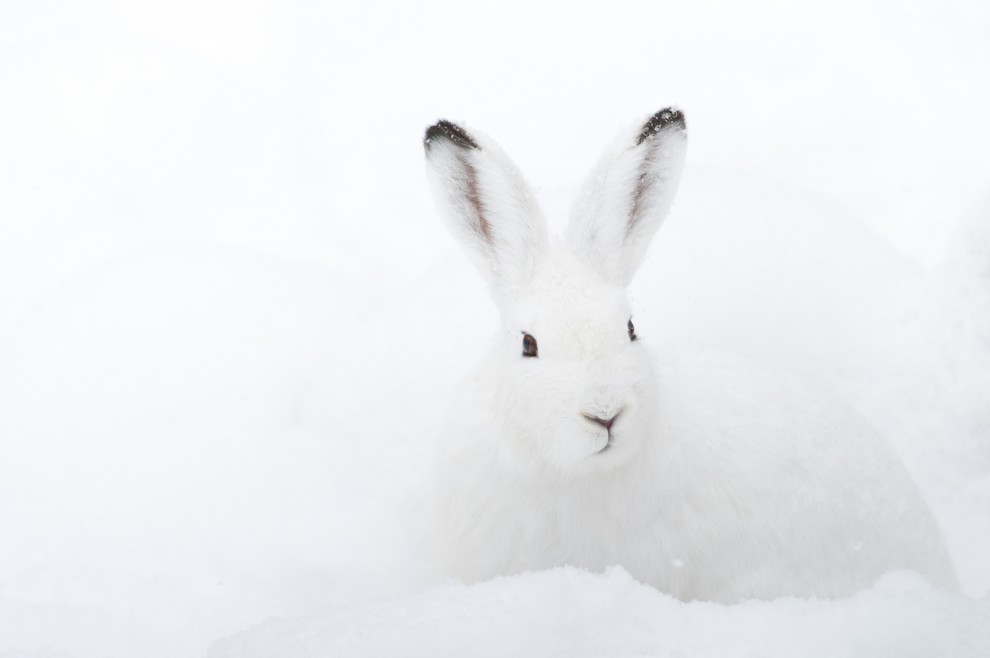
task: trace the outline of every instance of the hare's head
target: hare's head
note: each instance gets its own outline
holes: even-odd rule
[[[426,130],[425,145],[435,196],[449,230],[464,247],[489,284],[504,324],[488,367],[498,429],[506,437],[503,456],[530,467],[545,465],[564,472],[597,472],[634,459],[653,419],[655,388],[651,362],[636,334],[626,289],[671,204],[683,167],[687,133],[682,113],[668,107],[622,135],[606,153],[585,184],[562,240],[551,240],[535,199],[515,166],[490,139],[443,120]]]

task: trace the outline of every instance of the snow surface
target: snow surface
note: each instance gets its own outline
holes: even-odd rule
[[[873,588],[841,601],[783,599],[772,602],[750,601],[732,607],[703,602],[683,603],[637,582],[617,566],[599,576],[569,568],[495,580],[472,587],[453,584],[436,587],[408,599],[351,608],[322,618],[270,622],[215,645],[209,658],[248,658],[277,655],[305,658],[321,656],[600,656],[682,656],[724,658],[732,656],[824,657],[982,655],[990,646],[990,600],[974,603],[931,589],[921,578],[909,573],[889,573]]]
[[[0,7],[0,657],[440,655],[990,655],[990,222],[990,39],[990,8],[976,3],[830,3],[826,12],[771,3],[633,3],[607,8],[564,4],[435,2],[362,7],[308,2],[8,3]],[[638,335],[656,349],[671,345],[731,350],[792,372],[856,408],[888,436],[922,486],[946,535],[964,593],[937,592],[909,574],[894,574],[850,600],[754,602],[736,606],[676,602],[614,570],[600,576],[562,569],[467,587],[443,582],[431,566],[427,518],[433,437],[450,393],[483,350],[495,316],[479,280],[442,230],[429,198],[420,145],[423,127],[443,116],[484,129],[515,158],[558,226],[577,185],[617,128],[672,102],[684,107],[692,135],[679,200],[632,289]]]

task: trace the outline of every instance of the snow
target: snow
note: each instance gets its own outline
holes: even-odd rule
[[[608,10],[568,5],[430,3],[367,7],[320,3],[86,3],[41,2],[0,8],[0,658],[289,655],[829,655],[982,656],[990,654],[990,514],[990,150],[990,87],[990,10],[974,3],[832,3],[826,12],[769,3],[630,4]],[[576,186],[619,127],[672,102],[684,108],[692,138],[679,200],[632,289],[637,332],[644,342],[733,351],[786,370],[858,409],[887,435],[919,482],[944,530],[963,593],[937,592],[911,574],[895,574],[848,600],[751,602],[735,606],[677,602],[615,570],[600,575],[561,569],[469,586],[443,582],[432,566],[427,520],[433,439],[448,398],[493,331],[494,312],[480,281],[443,231],[429,198],[420,143],[423,128],[443,116],[490,133],[520,165],[558,227]]]
[[[771,602],[750,601],[732,607],[703,602],[683,603],[635,581],[618,566],[599,576],[568,568],[495,580],[472,587],[455,584],[438,585],[414,597],[353,608],[320,618],[272,621],[214,645],[209,658],[250,658],[280,654],[300,658],[323,656],[616,656],[682,656],[726,658],[732,656],[807,656],[811,657],[980,655],[990,648],[990,601],[971,603],[935,590],[911,573],[891,573],[869,590],[840,601],[787,599]]]

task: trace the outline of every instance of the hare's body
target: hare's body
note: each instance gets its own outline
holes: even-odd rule
[[[656,363],[635,333],[625,289],[672,200],[683,162],[686,131],[682,115],[668,108],[619,139],[590,178],[564,239],[554,244],[520,174],[494,144],[444,121],[427,130],[427,151],[437,195],[449,227],[490,282],[504,325],[485,361],[463,389],[442,438],[437,477],[438,544],[448,573],[470,581],[566,564],[596,570],[618,563],[639,579],[683,599],[730,601],[786,595],[840,596],[861,589],[892,569],[913,569],[948,587],[954,580],[935,523],[901,464],[878,437],[791,382],[744,364],[711,357],[680,357],[666,353]]]
[[[752,365],[697,355],[659,360],[657,399],[663,401],[663,414],[633,458],[606,472],[563,478],[551,470],[520,470],[500,457],[500,426],[485,364],[462,394],[441,440],[437,489],[438,538],[446,571],[468,582],[567,564],[598,571],[619,563],[636,578],[684,600],[700,599],[724,602],[791,595],[836,597],[862,590],[890,569],[912,569],[946,588],[955,584],[937,529],[922,500],[898,462],[879,438],[858,423],[837,423],[830,412],[800,391],[754,371]]]

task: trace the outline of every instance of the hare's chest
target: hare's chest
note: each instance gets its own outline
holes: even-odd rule
[[[493,539],[502,543],[501,572],[510,573],[568,565],[598,571],[619,564],[642,579],[655,580],[656,565],[671,561],[665,554],[662,519],[656,506],[637,498],[630,488],[620,487],[604,488],[587,487],[583,488],[537,488],[527,491],[516,490],[512,501],[500,512],[507,518],[501,528],[493,529]]]

